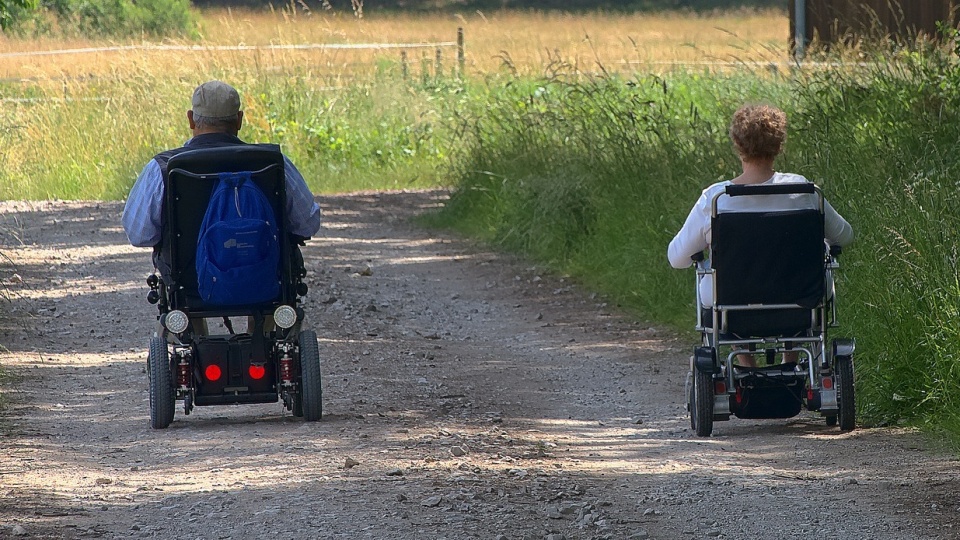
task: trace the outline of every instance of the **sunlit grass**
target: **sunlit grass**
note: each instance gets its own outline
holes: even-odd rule
[[[271,11],[215,10],[201,12],[198,25],[199,41],[167,41],[163,44],[211,46],[370,43],[431,43],[456,41],[458,26],[465,30],[466,71],[472,75],[496,72],[508,67],[520,73],[543,73],[544,67],[559,60],[587,71],[596,71],[600,65],[613,70],[631,70],[637,66],[659,66],[672,62],[743,61],[787,61],[788,20],[785,11],[739,11],[706,16],[690,14],[575,14],[503,11],[484,13],[413,15],[393,14],[380,17],[374,10],[360,20],[347,15],[284,9]],[[3,36],[0,40],[0,78],[109,75],[133,66],[176,77],[216,66],[249,66],[256,63],[262,69],[280,68],[294,64],[306,72],[325,74],[372,73],[381,59],[399,61],[400,50],[228,51],[108,51],[45,56],[2,57],[10,53],[144,44],[139,39],[116,42],[44,39],[27,41]],[[447,47],[443,54],[450,69],[455,65],[455,49]],[[410,62],[417,63],[423,51],[409,50]],[[425,50],[432,59],[435,55],[433,48]]]
[[[348,15],[282,9],[270,11],[214,10],[199,14],[198,41],[139,42],[0,38],[0,144],[0,198],[123,199],[142,165],[161,149],[178,146],[189,136],[184,116],[193,87],[204,80],[221,77],[241,89],[246,113],[245,139],[280,143],[299,166],[316,192],[427,187],[447,183],[443,176],[460,123],[458,111],[468,102],[483,103],[487,80],[558,70],[591,74],[602,71],[671,70],[670,62],[764,59],[770,61],[784,56],[786,15],[774,11],[719,13],[709,18],[690,14],[635,15],[498,12],[415,16],[396,14],[382,17],[371,11],[361,21]],[[456,48],[445,47],[438,69],[434,48],[407,50],[407,66],[401,65],[400,49],[354,50],[269,48],[304,44],[423,43],[455,41],[458,26],[466,32],[465,78],[463,84],[455,78]],[[17,57],[22,52],[68,49],[132,47],[142,45],[153,47]],[[221,50],[216,47],[258,46],[253,50]],[[156,46],[175,46],[181,50],[156,50]],[[662,62],[648,67],[632,62]]]

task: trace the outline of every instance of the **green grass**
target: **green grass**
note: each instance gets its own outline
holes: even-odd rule
[[[424,83],[374,78],[344,86],[342,82],[280,76],[254,72],[212,74],[230,81],[241,90],[246,121],[240,136],[248,141],[279,143],[305,176],[311,188],[317,193],[377,189],[423,188],[443,182],[439,172],[448,161],[450,114],[463,89],[454,81]],[[185,116],[194,83],[134,72],[90,83],[81,81],[54,88],[37,84],[8,84],[0,87],[0,97],[8,99],[0,111],[0,142],[5,150],[0,156],[0,199],[124,199],[142,166],[159,151],[181,145],[190,135]]]
[[[725,119],[742,101],[786,97],[790,88],[782,83],[757,76],[708,77],[689,75],[667,79],[644,77],[628,80],[613,77],[574,83],[561,80],[520,82],[512,81],[495,89],[467,120],[465,153],[456,160],[458,187],[446,212],[451,225],[515,250],[526,252],[580,276],[585,282],[663,322],[681,326],[691,319],[690,275],[670,270],[665,258],[666,244],[683,220],[698,191],[709,183],[728,176],[737,162],[726,141]]]

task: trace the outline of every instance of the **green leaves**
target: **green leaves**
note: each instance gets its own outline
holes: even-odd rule
[[[38,0],[0,0],[0,29],[6,30],[12,25],[27,14],[37,9],[39,5]]]

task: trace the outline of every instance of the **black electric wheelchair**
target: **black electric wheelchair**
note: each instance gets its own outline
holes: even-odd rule
[[[710,254],[707,262],[702,253],[694,256],[697,266],[697,329],[701,334],[701,345],[695,348],[686,385],[691,426],[699,437],[710,436],[715,421],[728,421],[732,415],[744,419],[792,418],[804,409],[820,413],[828,425],[847,431],[855,428],[854,339],[834,339],[828,348],[827,329],[837,326],[836,300],[833,293],[832,272],[838,268],[839,246],[826,246],[824,236],[824,200],[820,189],[812,183],[768,185],[730,185],[712,200]],[[718,202],[724,197],[772,197],[777,196],[814,197],[818,206],[813,209],[765,211],[718,211]],[[702,279],[712,279],[712,304],[704,303],[699,286]]]
[[[148,301],[157,305],[159,326],[149,345],[148,361],[150,420],[152,428],[165,429],[173,422],[176,401],[183,401],[183,414],[190,414],[194,406],[279,402],[295,416],[317,422],[323,413],[320,362],[316,332],[301,329],[305,313],[300,304],[307,291],[303,259],[298,247],[305,239],[292,237],[287,231],[284,159],[276,145],[240,145],[187,151],[170,158],[164,179],[163,228],[161,243],[155,258],[161,271],[148,276]],[[279,293],[275,298],[253,305],[213,305],[202,300],[198,292],[196,264],[198,236],[211,193],[221,173],[247,173],[265,195],[278,221],[280,257]],[[245,331],[233,331],[246,321]]]

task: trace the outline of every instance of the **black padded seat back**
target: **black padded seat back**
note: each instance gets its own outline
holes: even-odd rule
[[[218,180],[218,174],[224,172],[252,172],[251,178],[263,192],[273,208],[279,230],[282,269],[281,294],[272,305],[281,302],[289,303],[292,291],[289,261],[290,246],[286,214],[286,203],[284,161],[278,145],[250,144],[193,150],[177,154],[169,160],[165,185],[165,249],[169,249],[174,291],[172,307],[196,312],[216,307],[204,305],[197,292],[196,254],[199,232],[214,187]]]
[[[728,311],[726,332],[744,337],[749,336],[796,335],[811,328],[813,319],[812,310],[820,305],[824,297],[825,280],[824,226],[822,213],[817,209],[758,212],[727,212],[716,215],[712,221],[711,264],[713,268],[718,306],[796,304],[801,308],[772,310]]]

